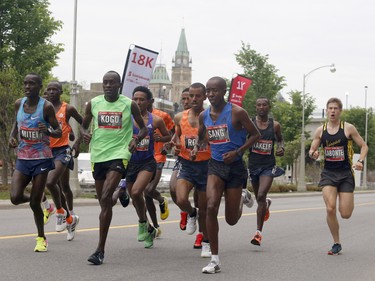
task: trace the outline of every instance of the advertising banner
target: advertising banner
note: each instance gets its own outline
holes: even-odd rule
[[[249,78],[241,75],[238,75],[232,79],[229,97],[229,102],[238,105],[242,107],[242,105],[243,101],[248,89],[250,86],[252,82],[253,81]]]
[[[152,77],[154,66],[155,68],[158,52],[153,51],[136,45],[132,45],[129,49],[126,61],[122,79],[123,86],[122,87],[121,93],[127,97],[132,98],[132,92],[135,87],[139,86],[143,86],[148,87],[149,84]]]

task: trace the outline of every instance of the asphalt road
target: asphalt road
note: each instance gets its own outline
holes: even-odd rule
[[[179,230],[179,211],[174,204],[170,204],[170,217],[161,223],[162,237],[156,240],[152,249],[143,249],[143,243],[137,241],[137,220],[134,208],[131,204],[125,209],[119,204],[114,207],[114,215],[107,243],[104,264],[100,266],[89,265],[86,258],[95,250],[98,239],[98,222],[99,206],[91,201],[77,201],[76,212],[81,218],[76,237],[72,242],[66,241],[66,233],[54,233],[55,217],[46,227],[49,246],[47,253],[34,253],[35,239],[35,228],[31,210],[26,207],[10,207],[5,204],[0,204],[1,227],[0,232],[0,280],[5,281],[27,280],[31,281],[56,280],[90,281],[103,280],[158,280],[162,281],[175,280],[260,280],[264,281],[281,280],[338,280],[342,281],[357,280],[367,281],[375,280],[375,244],[372,239],[375,234],[374,212],[375,208],[375,193],[356,193],[356,205],[352,218],[344,221],[340,219],[343,253],[338,256],[328,256],[327,251],[332,244],[328,228],[325,221],[325,210],[321,195],[305,196],[273,196],[270,220],[265,224],[263,242],[261,247],[251,245],[250,240],[256,228],[255,206],[251,209],[244,207],[243,215],[238,224],[232,227],[226,224],[223,215],[224,207],[222,203],[219,216],[220,230],[220,257],[222,264],[222,272],[214,275],[201,274],[201,269],[210,261],[200,257],[200,250],[193,249],[194,235],[190,236]]]

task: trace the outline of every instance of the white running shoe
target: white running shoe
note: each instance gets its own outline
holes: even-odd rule
[[[205,267],[202,269],[202,273],[205,273],[212,274],[220,272],[221,270],[220,266],[221,266],[220,262],[218,261],[211,260],[209,264]]]
[[[254,205],[254,201],[252,197],[250,192],[246,189],[244,189],[242,190],[243,204],[245,205],[249,208],[250,208]]]
[[[58,213],[56,211],[56,230],[57,232],[61,232],[65,230],[66,226],[66,217],[67,213],[64,209],[64,214]]]
[[[201,255],[202,258],[211,258],[211,253],[210,244],[206,242],[202,242],[202,246]]]
[[[79,216],[75,215],[72,215],[72,218],[73,220],[71,224],[66,224],[67,232],[67,239],[68,241],[72,241],[74,239],[76,231],[76,228],[79,222]]]
[[[186,230],[185,230],[188,235],[193,235],[197,228],[198,212],[198,210],[196,210],[196,216],[192,217],[191,218],[189,214],[188,213],[187,220]]]

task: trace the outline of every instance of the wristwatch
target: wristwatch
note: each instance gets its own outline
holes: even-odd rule
[[[359,163],[364,164],[364,160],[360,160],[360,159],[356,162],[361,162]]]

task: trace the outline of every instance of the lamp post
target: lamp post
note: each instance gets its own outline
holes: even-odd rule
[[[73,55],[72,72],[72,76],[70,98],[70,104],[76,108],[78,108],[78,96],[76,76],[76,42],[77,20],[77,0],[74,0],[74,18],[73,41]],[[78,177],[78,169],[77,164],[78,164],[77,160],[73,160],[75,161],[74,169],[71,173],[70,180],[70,185],[75,198],[81,191],[79,184]],[[74,119],[70,124],[76,138],[78,135],[78,124]]]
[[[305,96],[306,80],[308,76],[319,69],[329,67],[331,72],[334,73],[336,70],[334,63],[330,65],[326,65],[318,67],[303,75],[303,83],[302,104],[302,122],[301,143],[301,147],[300,164],[299,177],[297,186],[297,190],[300,191],[306,191],[305,174],[305,140],[306,142],[305,135]]]
[[[345,92],[345,97],[346,105],[345,109],[348,110],[348,100],[349,92]]]
[[[368,87],[366,85],[365,87],[365,142],[367,145],[367,141],[368,125],[368,119],[367,102],[367,91]],[[364,160],[363,175],[363,188],[366,189],[367,189],[367,159],[362,159]]]

